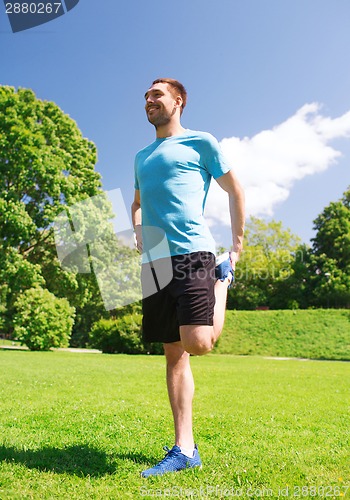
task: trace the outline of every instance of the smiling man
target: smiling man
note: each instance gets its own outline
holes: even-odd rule
[[[201,466],[198,449],[194,442],[192,424],[192,403],[194,392],[194,383],[190,365],[190,354],[202,355],[211,351],[223,328],[228,286],[233,282],[235,265],[242,250],[244,226],[244,195],[236,176],[221,151],[217,140],[209,133],[189,130],[182,127],[180,119],[187,100],[187,93],[183,85],[176,80],[164,78],[155,80],[145,94],[145,108],[148,120],[156,129],[156,140],[137,154],[135,161],[135,196],[132,208],[132,216],[138,250],[143,253],[143,263],[155,269],[167,256],[161,252],[155,254],[148,227],[159,228],[165,235],[169,246],[173,277],[168,285],[143,299],[143,333],[145,342],[163,342],[167,366],[167,387],[174,420],[175,444],[171,449],[166,448],[166,456],[155,466],[142,472],[143,478],[183,469]],[[233,242],[232,251],[215,260],[215,243],[203,216],[208,189],[213,177],[228,196]],[[154,261],[154,254],[157,262],[150,262],[150,253]]]

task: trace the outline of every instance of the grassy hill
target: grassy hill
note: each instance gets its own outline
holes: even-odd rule
[[[227,311],[224,330],[215,349],[215,353],[228,354],[274,356],[287,357],[301,357],[317,359],[344,360],[350,360],[350,310],[319,309],[315,310],[254,311]]]

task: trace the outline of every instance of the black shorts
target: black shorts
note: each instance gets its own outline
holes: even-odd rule
[[[179,326],[184,325],[213,325],[213,320],[215,300],[214,290],[215,278],[215,257],[211,252],[201,251],[188,254],[171,257],[171,261],[173,276],[169,284],[152,295],[145,297],[142,302],[143,310],[143,338],[145,342],[159,342],[168,343],[180,341]],[[141,277],[144,288],[145,277],[147,272],[144,266],[148,266],[148,276],[149,274],[149,264],[144,264]]]

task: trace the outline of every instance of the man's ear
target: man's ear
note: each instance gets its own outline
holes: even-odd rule
[[[180,95],[178,96],[177,96],[175,100],[176,104],[176,108],[177,107],[181,108],[183,103],[182,97]]]

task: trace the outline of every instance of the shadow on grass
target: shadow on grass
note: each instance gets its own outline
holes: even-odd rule
[[[45,472],[53,472],[59,474],[65,473],[82,477],[88,476],[97,477],[114,474],[117,470],[124,467],[120,462],[130,461],[140,464],[149,464],[154,458],[145,456],[141,453],[115,453],[108,455],[104,452],[86,445],[76,445],[65,448],[57,448],[47,447],[36,450],[20,450],[12,447],[0,446],[0,462],[5,461],[23,464],[30,469],[36,469]]]

